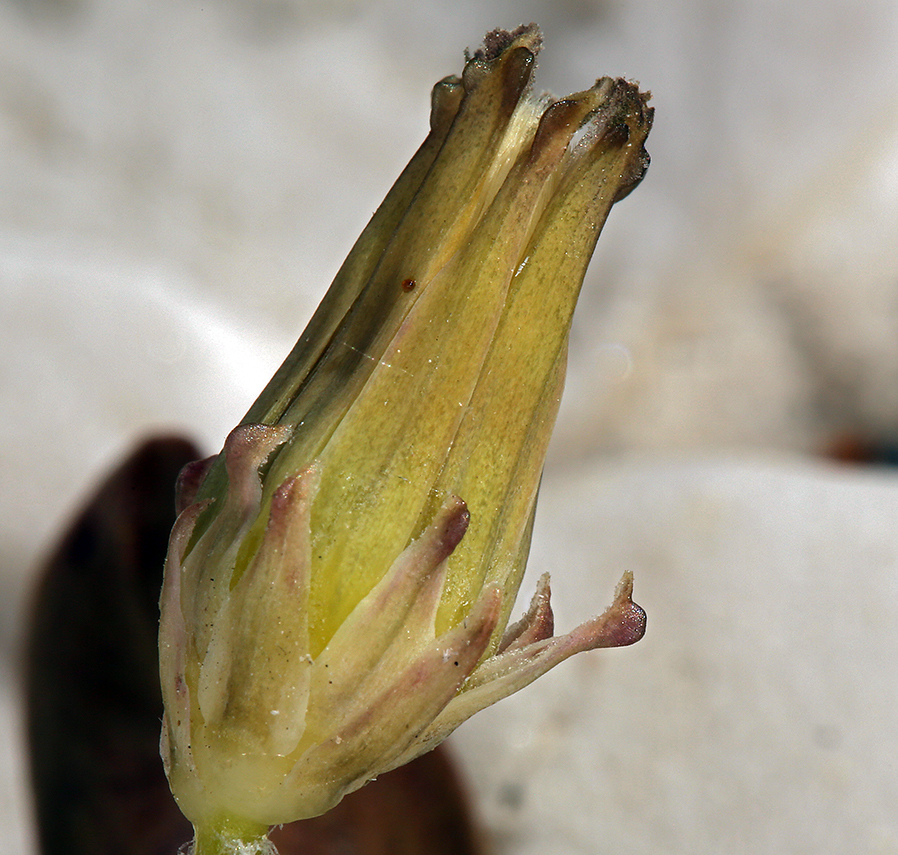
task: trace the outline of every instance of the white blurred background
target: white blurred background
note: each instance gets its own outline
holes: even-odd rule
[[[461,67],[486,30],[536,20],[545,33],[537,85],[562,96],[606,74],[635,78],[654,93],[653,164],[641,188],[613,210],[586,283],[573,335],[569,384],[546,477],[528,581],[551,569],[560,629],[603,609],[623,568],[635,570],[637,598],[649,611],[649,633],[636,648],[583,656],[465,726],[454,740],[498,855],[587,855],[591,853],[898,853],[898,683],[894,665],[898,651],[898,483],[889,470],[838,466],[817,454],[845,433],[880,443],[898,438],[898,6],[891,2],[715,2],[711,0],[460,0],[452,4],[391,0],[0,0],[0,643],[2,647],[0,745],[0,854],[33,852],[20,737],[17,659],[24,609],[38,563],[91,488],[137,440],[160,430],[184,432],[214,451],[289,350],[365,222],[426,133],[430,86]]]

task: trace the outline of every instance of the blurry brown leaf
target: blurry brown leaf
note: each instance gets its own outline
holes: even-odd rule
[[[201,455],[190,443],[175,438],[147,441],[102,485],[49,559],[36,595],[27,655],[28,730],[40,845],[44,855],[109,855],[116,852],[137,855],[173,855],[192,831],[175,806],[159,760],[158,747],[162,706],[157,663],[158,597],[169,532],[174,521],[174,483],[181,466]]]
[[[26,663],[29,744],[42,855],[174,855],[191,834],[190,826],[176,807],[163,774],[158,748],[162,710],[157,661],[158,596],[169,531],[174,523],[174,485],[181,467],[202,455],[187,441],[172,438],[147,441],[101,486],[48,561],[36,593]],[[285,826],[272,834],[282,855],[476,855],[481,852],[458,780],[446,753],[439,749],[353,793],[326,816]]]

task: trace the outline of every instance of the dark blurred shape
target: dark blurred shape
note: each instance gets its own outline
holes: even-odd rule
[[[865,438],[857,434],[847,432],[837,436],[824,451],[825,455],[840,462],[857,465],[880,466],[898,466],[898,441]]]
[[[157,663],[158,599],[169,532],[175,520],[174,487],[180,468],[202,455],[191,443],[176,437],[146,441],[102,484],[47,562],[37,589],[27,647],[26,671],[29,742],[40,848],[43,855],[174,855],[193,833],[170,794],[158,751],[162,706]],[[458,778],[445,751],[439,749],[353,793],[326,816],[282,827],[271,835],[282,855],[476,855],[481,851]]]
[[[271,837],[281,855],[477,855],[484,852],[472,823],[459,780],[446,749],[442,746],[406,765],[381,776],[374,782],[347,796],[332,811],[313,819],[292,823],[272,832]]]
[[[28,729],[39,841],[43,855],[174,855],[192,830],[173,802],[158,754],[162,708],[157,659],[158,597],[169,532],[175,520],[174,483],[181,468],[201,454],[185,440],[165,438],[146,442],[102,484],[47,563],[35,598],[26,662]]]

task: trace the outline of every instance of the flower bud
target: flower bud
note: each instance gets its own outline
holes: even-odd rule
[[[518,689],[577,651],[634,643],[644,633],[645,613],[631,601],[632,577],[625,575],[608,610],[567,635],[554,638],[547,576],[540,580],[530,608],[517,623],[507,626],[528,554],[538,486],[562,388],[571,318],[587,265],[610,206],[637,185],[649,163],[644,144],[653,115],[632,83],[603,77],[590,89],[555,102],[530,93],[540,34],[532,25],[514,33],[492,32],[458,78],[446,78],[434,88],[430,134],[363,232],[298,344],[218,456],[183,473],[180,515],[173,531],[162,597],[160,660],[166,711],[162,750],[174,795],[197,829],[229,828],[240,834],[324,812],[363,783],[435,746],[468,716]]]

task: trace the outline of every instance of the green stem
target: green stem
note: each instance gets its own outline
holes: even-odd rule
[[[242,822],[237,822],[231,819],[224,819],[214,824],[195,826],[195,836],[190,855],[277,855],[277,851],[268,838],[268,827]]]

